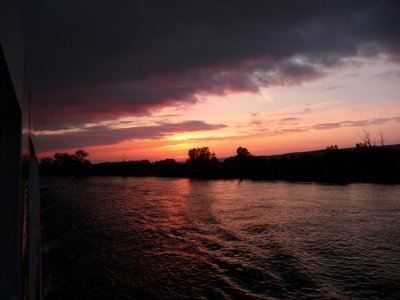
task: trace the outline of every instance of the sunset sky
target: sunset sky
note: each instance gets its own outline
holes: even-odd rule
[[[248,148],[253,155],[265,155],[325,148],[333,144],[348,148],[359,142],[363,129],[370,131],[372,140],[379,142],[379,131],[383,131],[386,145],[400,143],[400,5],[398,1],[151,1],[39,1],[24,3],[26,87],[32,91],[36,147],[40,157],[80,149],[88,151],[92,162],[147,159],[154,160],[169,158],[185,160],[189,148],[207,146],[219,157],[232,156],[239,145]]]

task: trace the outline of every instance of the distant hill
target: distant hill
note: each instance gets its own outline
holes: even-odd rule
[[[306,154],[312,156],[320,156],[326,154],[327,150],[325,149],[319,149],[321,150],[317,150],[298,152],[292,152],[288,153],[280,154],[265,156],[258,156],[260,157],[269,160],[273,158],[275,159],[279,159],[284,156],[289,157],[298,157]],[[386,148],[396,149],[394,150],[400,151],[400,144],[395,144],[393,145],[385,145]],[[347,148],[339,148],[341,149],[349,151],[356,151],[356,147],[351,147]]]

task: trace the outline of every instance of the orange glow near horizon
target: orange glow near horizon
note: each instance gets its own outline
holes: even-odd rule
[[[90,130],[91,126],[102,125],[115,130],[134,128],[138,126],[160,128],[166,124],[183,124],[188,121],[197,120],[210,127],[186,129],[173,129],[169,132],[159,132],[153,136],[135,137],[129,138],[116,143],[111,143],[105,139],[100,142],[105,145],[90,145],[90,141],[81,147],[90,153],[89,159],[93,162],[148,159],[152,161],[172,158],[181,161],[185,161],[189,148],[207,146],[220,158],[234,155],[237,147],[246,147],[253,155],[268,155],[310,150],[323,149],[330,145],[335,144],[342,148],[355,146],[359,141],[364,128],[370,132],[372,141],[379,141],[379,131],[383,131],[386,144],[400,144],[400,86],[398,78],[380,77],[378,75],[398,68],[397,65],[378,60],[374,62],[366,62],[360,67],[350,67],[342,69],[321,79],[307,82],[298,86],[284,86],[261,88],[258,94],[244,93],[230,94],[223,96],[201,96],[202,100],[192,106],[178,107],[165,107],[150,115],[138,117],[132,116],[117,120],[110,120],[97,124],[87,124],[86,127],[55,132],[36,132],[40,136],[80,132],[86,130]],[[73,152],[78,149],[59,149],[55,151],[41,151],[39,142],[39,157],[51,156],[56,152]]]

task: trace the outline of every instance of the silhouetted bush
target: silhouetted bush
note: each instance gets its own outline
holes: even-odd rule
[[[219,162],[214,153],[210,152],[208,147],[190,149],[188,153],[189,158],[186,163],[179,163],[172,159],[166,159],[152,163],[148,160],[91,164],[86,158],[90,154],[80,149],[73,154],[63,153],[56,153],[53,158],[43,157],[40,162],[40,175],[61,176],[151,176],[221,178],[239,178],[328,182],[367,182],[400,183],[400,151],[389,146],[370,146],[366,144],[358,144],[354,149],[340,149],[336,146],[330,146],[325,150],[320,150],[315,153],[291,154],[265,158],[254,156],[245,148],[239,147],[235,156],[227,158],[223,162]]]

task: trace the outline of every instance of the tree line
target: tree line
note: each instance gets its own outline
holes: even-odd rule
[[[336,144],[316,153],[289,154],[280,156],[264,157],[252,155],[246,147],[238,147],[234,156],[221,160],[217,158],[215,153],[210,151],[208,147],[195,148],[188,150],[188,157],[185,163],[179,163],[172,159],[167,159],[154,162],[147,160],[97,163],[92,165],[88,159],[89,153],[83,150],[77,150],[74,154],[62,153],[55,153],[53,158],[47,157],[40,159],[40,174],[46,176],[153,176],[176,177],[261,179],[276,180],[308,181],[327,182],[367,182],[400,183],[400,151],[395,148],[382,144],[378,146],[371,143],[366,142],[357,144],[355,148],[347,149],[339,149]]]

